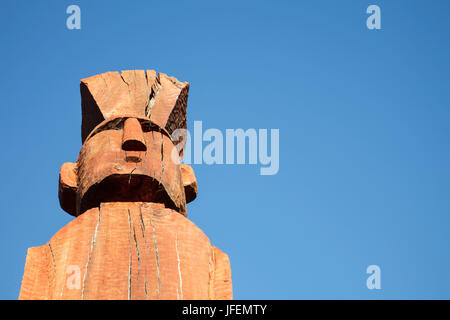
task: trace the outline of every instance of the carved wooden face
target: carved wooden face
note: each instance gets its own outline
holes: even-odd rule
[[[192,201],[197,193],[197,184],[192,169],[188,166],[179,164],[173,154],[177,152],[176,148],[168,133],[147,119],[141,119],[129,117],[118,117],[103,122],[94,129],[84,142],[76,164],[65,163],[61,169],[59,195],[61,205],[69,214],[78,215],[90,208],[98,206],[102,202],[126,202],[139,201],[164,203],[166,207],[176,210],[186,215],[186,199],[185,190],[189,195],[187,201]]]
[[[78,193],[80,201],[80,211],[82,212],[103,202],[120,201],[147,201],[164,203],[168,207],[185,212],[185,194],[181,174],[180,165],[172,160],[172,151],[175,147],[167,132],[147,120],[134,118],[116,118],[102,123],[95,128],[84,143],[77,161],[78,181]]]

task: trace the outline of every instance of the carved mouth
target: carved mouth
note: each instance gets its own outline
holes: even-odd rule
[[[130,173],[131,174],[116,174],[109,176],[100,182],[91,186],[81,200],[80,213],[82,213],[89,209],[99,206],[101,202],[148,202],[163,203],[166,208],[170,208],[177,211],[179,211],[161,183],[150,176]]]

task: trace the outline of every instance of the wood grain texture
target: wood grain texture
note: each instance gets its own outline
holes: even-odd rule
[[[230,266],[228,256],[210,244],[208,237],[192,222],[179,213],[160,204],[136,202],[118,202],[114,203],[102,203],[99,209],[93,208],[81,215],[57,232],[47,244],[29,249],[19,299],[193,299],[231,299],[232,295]],[[67,272],[74,269],[79,271],[79,284],[73,282],[74,275]]]

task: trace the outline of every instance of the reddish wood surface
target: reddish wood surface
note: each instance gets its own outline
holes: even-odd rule
[[[76,163],[66,163],[61,167],[59,179],[59,196],[61,207],[76,218],[56,233],[47,244],[28,250],[19,299],[232,299],[231,271],[228,256],[212,245],[206,235],[187,218],[186,204],[196,198],[198,190],[195,174],[191,167],[173,160],[178,151],[171,135],[174,130],[186,128],[186,112],[189,84],[150,69],[99,74],[81,81],[82,109],[82,147]]]

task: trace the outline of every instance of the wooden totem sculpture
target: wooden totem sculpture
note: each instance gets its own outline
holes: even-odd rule
[[[186,129],[186,112],[189,84],[152,70],[135,70],[137,71],[108,72],[81,80],[82,120],[82,147],[76,163],[64,163],[60,169],[59,196],[61,207],[76,218],[56,233],[46,245],[28,248],[24,274],[19,299],[232,299],[231,271],[228,256],[210,243],[206,235],[192,222],[186,218],[186,204],[197,196],[197,183],[192,168],[174,160],[173,154],[179,152],[172,136],[176,129]]]

